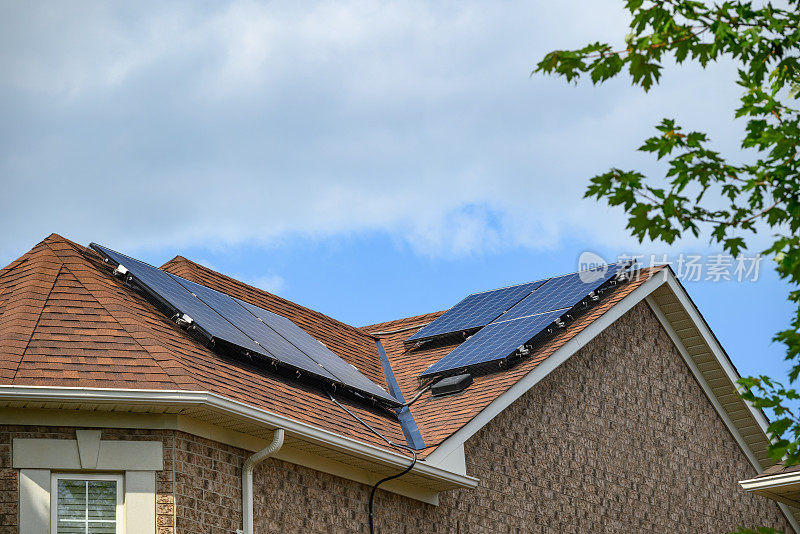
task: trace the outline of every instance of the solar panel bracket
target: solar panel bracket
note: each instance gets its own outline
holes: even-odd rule
[[[180,326],[187,327],[191,326],[194,322],[192,318],[188,315],[184,313],[178,313],[173,316],[173,320]]]

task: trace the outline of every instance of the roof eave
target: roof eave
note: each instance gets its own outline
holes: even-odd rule
[[[800,507],[800,472],[795,471],[790,473],[781,473],[769,476],[763,476],[741,481],[739,483],[742,488],[747,492],[762,496],[796,508]]]
[[[170,413],[181,413],[229,429],[241,429],[243,421],[264,430],[285,429],[287,440],[293,439],[316,448],[317,452],[330,451],[332,457],[346,455],[358,460],[359,464],[367,470],[379,474],[406,469],[409,462],[409,456],[385,449],[258,408],[207,391],[156,390],[43,386],[0,385],[0,405],[21,409],[32,408],[53,408],[65,410],[97,409],[98,405],[117,411],[141,412],[143,407],[168,409]],[[404,477],[410,483],[436,492],[459,488],[475,488],[479,480],[423,461],[418,461],[412,472]]]

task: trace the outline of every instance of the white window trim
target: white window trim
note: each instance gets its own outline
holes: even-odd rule
[[[122,480],[118,497],[123,499],[121,521],[117,534],[155,534],[157,529],[156,490],[156,472],[163,470],[163,445],[161,441],[139,441],[101,440],[101,430],[76,430],[76,439],[12,439],[12,466],[19,470],[19,532],[26,534],[52,534],[51,510],[54,505],[53,494],[56,490],[53,474],[76,479],[93,476],[119,476]]]
[[[124,534],[124,518],[123,501],[124,493],[123,476],[119,474],[105,474],[73,472],[69,473],[63,472],[51,473],[51,499],[50,514],[51,534],[57,534],[58,524],[58,480],[77,480],[84,481],[99,480],[112,481],[116,482],[116,508],[115,512],[116,528],[116,534]]]

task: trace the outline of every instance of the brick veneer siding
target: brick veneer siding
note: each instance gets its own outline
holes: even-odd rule
[[[641,303],[502,413],[466,442],[467,471],[481,480],[478,489],[444,492],[437,507],[381,491],[376,498],[376,523],[380,533],[449,532],[728,532],[740,525],[768,525],[791,531],[776,504],[746,493],[738,487],[737,480],[753,475],[754,471],[647,306]],[[174,534],[173,520],[179,534],[230,534],[240,527],[240,471],[246,451],[177,431],[103,430],[103,439],[162,439],[165,447],[165,470],[157,475],[159,534]],[[368,486],[270,458],[258,466],[255,475],[256,532],[365,532]],[[0,432],[0,532],[16,532],[17,475],[10,467],[11,437],[74,437],[73,428],[3,427]]]

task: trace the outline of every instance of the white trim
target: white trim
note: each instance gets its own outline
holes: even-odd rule
[[[438,460],[437,465],[442,468],[448,469],[455,472],[466,473],[466,458],[464,444],[456,448],[445,457]]]
[[[125,529],[128,534],[155,534],[157,529],[156,476],[156,471],[144,471],[126,470],[124,476],[124,490],[125,502],[124,506],[125,518]]]
[[[786,493],[789,491],[800,492],[800,472],[796,471],[789,473],[785,473],[745,480],[739,482],[740,486],[746,491],[773,500],[780,508],[796,533],[800,531],[800,526],[789,508],[787,504],[797,508],[798,503],[796,499],[787,498]]]
[[[739,484],[747,491],[753,491],[765,489],[770,489],[793,485],[800,485],[800,470],[788,473],[782,473],[774,475],[754,478],[740,481]]]
[[[666,282],[666,269],[656,274],[587,326],[487,406],[469,422],[449,437],[427,456],[426,461],[438,465],[452,452],[459,447],[511,404],[534,386],[590,341],[656,289]]]
[[[107,428],[161,430],[175,430],[249,451],[261,450],[268,443],[264,438],[216,425],[207,421],[176,413],[136,413],[117,411],[100,411],[73,407],[61,409],[18,408],[0,408],[0,424],[92,428]],[[341,455],[337,455],[338,461],[319,452],[311,452],[286,444],[274,455],[276,459],[365,484],[371,485],[384,476],[371,471],[365,467],[356,467],[341,460]],[[410,483],[404,477],[382,484],[382,489],[431,504],[438,505],[438,492],[450,489],[443,484],[426,484],[416,480]],[[464,476],[465,471],[451,470]]]
[[[123,479],[122,475],[116,474],[98,474],[76,473],[51,473],[51,480],[50,503],[50,528],[51,534],[57,534],[58,524],[58,508],[57,504],[58,500],[58,480],[65,480],[90,481],[95,480],[112,481],[116,482],[116,503],[115,516],[116,534],[124,534],[124,515],[123,511],[124,493]],[[87,500],[88,498],[88,483],[87,485]],[[87,515],[88,513],[88,499],[87,501]],[[87,516],[86,521],[90,521]]]
[[[159,441],[98,440],[98,456],[92,465],[83,465],[79,450],[79,440],[38,438],[13,438],[12,443],[12,468],[79,470],[84,469],[114,471],[128,470],[147,471],[163,471],[163,443]]]
[[[76,429],[76,438],[81,467],[84,469],[94,469],[97,467],[100,455],[101,443],[101,430],[95,430]]]
[[[198,391],[152,390],[126,389],[0,385],[0,400],[27,401],[50,403],[68,403],[162,405],[208,407],[231,415],[235,415],[271,428],[284,428],[288,437],[293,437],[336,450],[395,469],[404,469],[409,464],[407,456],[356,440],[236,401],[214,393]],[[473,488],[479,483],[477,478],[448,471],[424,461],[420,461],[411,472],[434,482],[445,483],[450,487]]]
[[[27,534],[50,534],[50,502],[51,480],[50,471],[46,469],[21,469],[19,473],[19,532]]]

